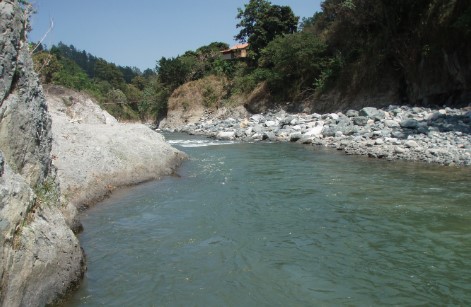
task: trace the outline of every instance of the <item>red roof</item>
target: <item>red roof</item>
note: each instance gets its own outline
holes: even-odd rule
[[[221,51],[223,53],[227,53],[233,51],[247,48],[250,45],[247,43],[243,43],[241,44],[237,44],[233,46],[228,49]]]

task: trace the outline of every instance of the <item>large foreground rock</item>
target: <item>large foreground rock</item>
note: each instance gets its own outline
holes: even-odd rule
[[[83,257],[77,238],[68,226],[60,210],[59,193],[58,187],[55,183],[55,171],[51,164],[50,154],[52,143],[50,128],[51,124],[41,87],[33,70],[25,35],[27,10],[28,6],[14,1],[0,1],[0,69],[0,250],[0,306],[42,306],[63,294],[79,280],[83,273]]]
[[[58,168],[57,172],[62,193],[66,200],[76,206],[88,205],[100,199],[118,186],[128,185],[158,178],[162,176],[172,174],[185,155],[167,144],[162,136],[145,125],[119,123],[110,115],[99,107],[86,95],[56,86],[47,86],[45,90],[49,109],[52,119],[53,144],[52,148],[53,164]]]
[[[183,155],[166,144],[161,136],[143,125],[121,125],[89,100],[63,92],[68,96],[52,97],[50,105],[53,112],[52,123],[42,88],[34,71],[26,38],[29,5],[25,1],[3,0],[0,5],[0,234],[0,306],[43,306],[59,299],[79,282],[84,272],[84,257],[77,238],[71,228],[76,228],[75,215],[75,206],[90,202],[104,195],[115,186],[131,184],[172,173],[175,166],[179,164]]]

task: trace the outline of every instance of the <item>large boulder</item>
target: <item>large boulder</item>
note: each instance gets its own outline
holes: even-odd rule
[[[25,35],[29,5],[16,0],[5,0],[0,2],[0,95],[0,148],[2,159],[0,177],[0,260],[0,306],[42,306],[53,301],[62,295],[80,279],[83,273],[83,257],[78,240],[67,224],[61,212],[60,192],[55,180],[55,173],[50,155],[52,143],[51,130],[51,120],[48,113],[42,89],[33,68]]]
[[[84,271],[84,256],[73,229],[79,229],[75,219],[76,207],[95,201],[110,192],[114,187],[141,182],[172,173],[184,155],[167,144],[162,136],[144,125],[121,124],[91,101],[90,97],[60,88],[49,88],[48,105],[34,69],[25,35],[29,5],[26,1],[5,0],[0,3],[0,129],[0,306],[42,306],[53,303],[63,296],[80,281]]]

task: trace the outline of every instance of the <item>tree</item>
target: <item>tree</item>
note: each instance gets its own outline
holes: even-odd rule
[[[241,28],[240,32],[234,38],[241,42],[248,42],[250,45],[250,51],[254,60],[259,58],[261,50],[271,41],[278,36],[286,34],[291,34],[296,32],[299,19],[292,11],[289,6],[284,6],[272,5],[269,1],[263,0],[250,0],[250,2],[244,6],[244,10],[238,7],[238,13],[237,17],[241,21],[237,24],[237,28]]]
[[[35,53],[33,56],[34,68],[38,74],[40,78],[41,82],[47,84],[52,82],[54,77],[62,68],[61,64],[55,55],[49,53],[44,51]]]
[[[142,119],[152,119],[157,122],[161,119],[165,117],[167,113],[167,103],[171,92],[166,86],[162,84],[157,76],[150,76],[145,88],[142,92],[142,97],[141,101],[138,106],[138,109]]]
[[[91,82],[86,73],[73,61],[67,58],[62,58],[60,61],[61,65],[61,69],[53,75],[53,83],[63,85],[67,87],[79,90],[82,90],[91,88]]]
[[[123,89],[125,82],[123,74],[119,68],[115,64],[109,63],[104,60],[100,59],[96,62],[95,69],[95,78],[108,81],[114,88],[118,88]]]
[[[281,36],[276,38],[269,43],[267,47],[263,49],[259,63],[262,68],[270,69],[272,80],[267,80],[275,92],[278,89],[290,89],[293,95],[297,95],[306,90],[313,90],[316,79],[320,79],[321,74],[328,69],[329,60],[327,52],[327,46],[316,36],[311,33],[305,32],[301,32],[291,35]]]
[[[183,84],[187,81],[187,77],[191,70],[187,63],[180,58],[182,57],[172,58],[168,58],[162,57],[158,62],[156,68],[160,81],[171,88],[174,89]]]

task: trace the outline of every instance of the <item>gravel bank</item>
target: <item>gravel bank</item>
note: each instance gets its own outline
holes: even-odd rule
[[[448,165],[467,166],[471,165],[471,108],[454,109],[450,108],[434,109],[419,107],[397,106],[390,106],[383,109],[369,107],[358,110],[350,110],[344,113],[316,114],[289,114],[283,111],[258,114],[243,118],[230,118],[218,119],[206,113],[198,122],[167,130],[208,136],[220,139],[238,140],[249,142],[260,141],[295,142],[335,148],[344,151],[348,154],[367,155],[371,157],[392,160],[396,159],[418,161]]]

